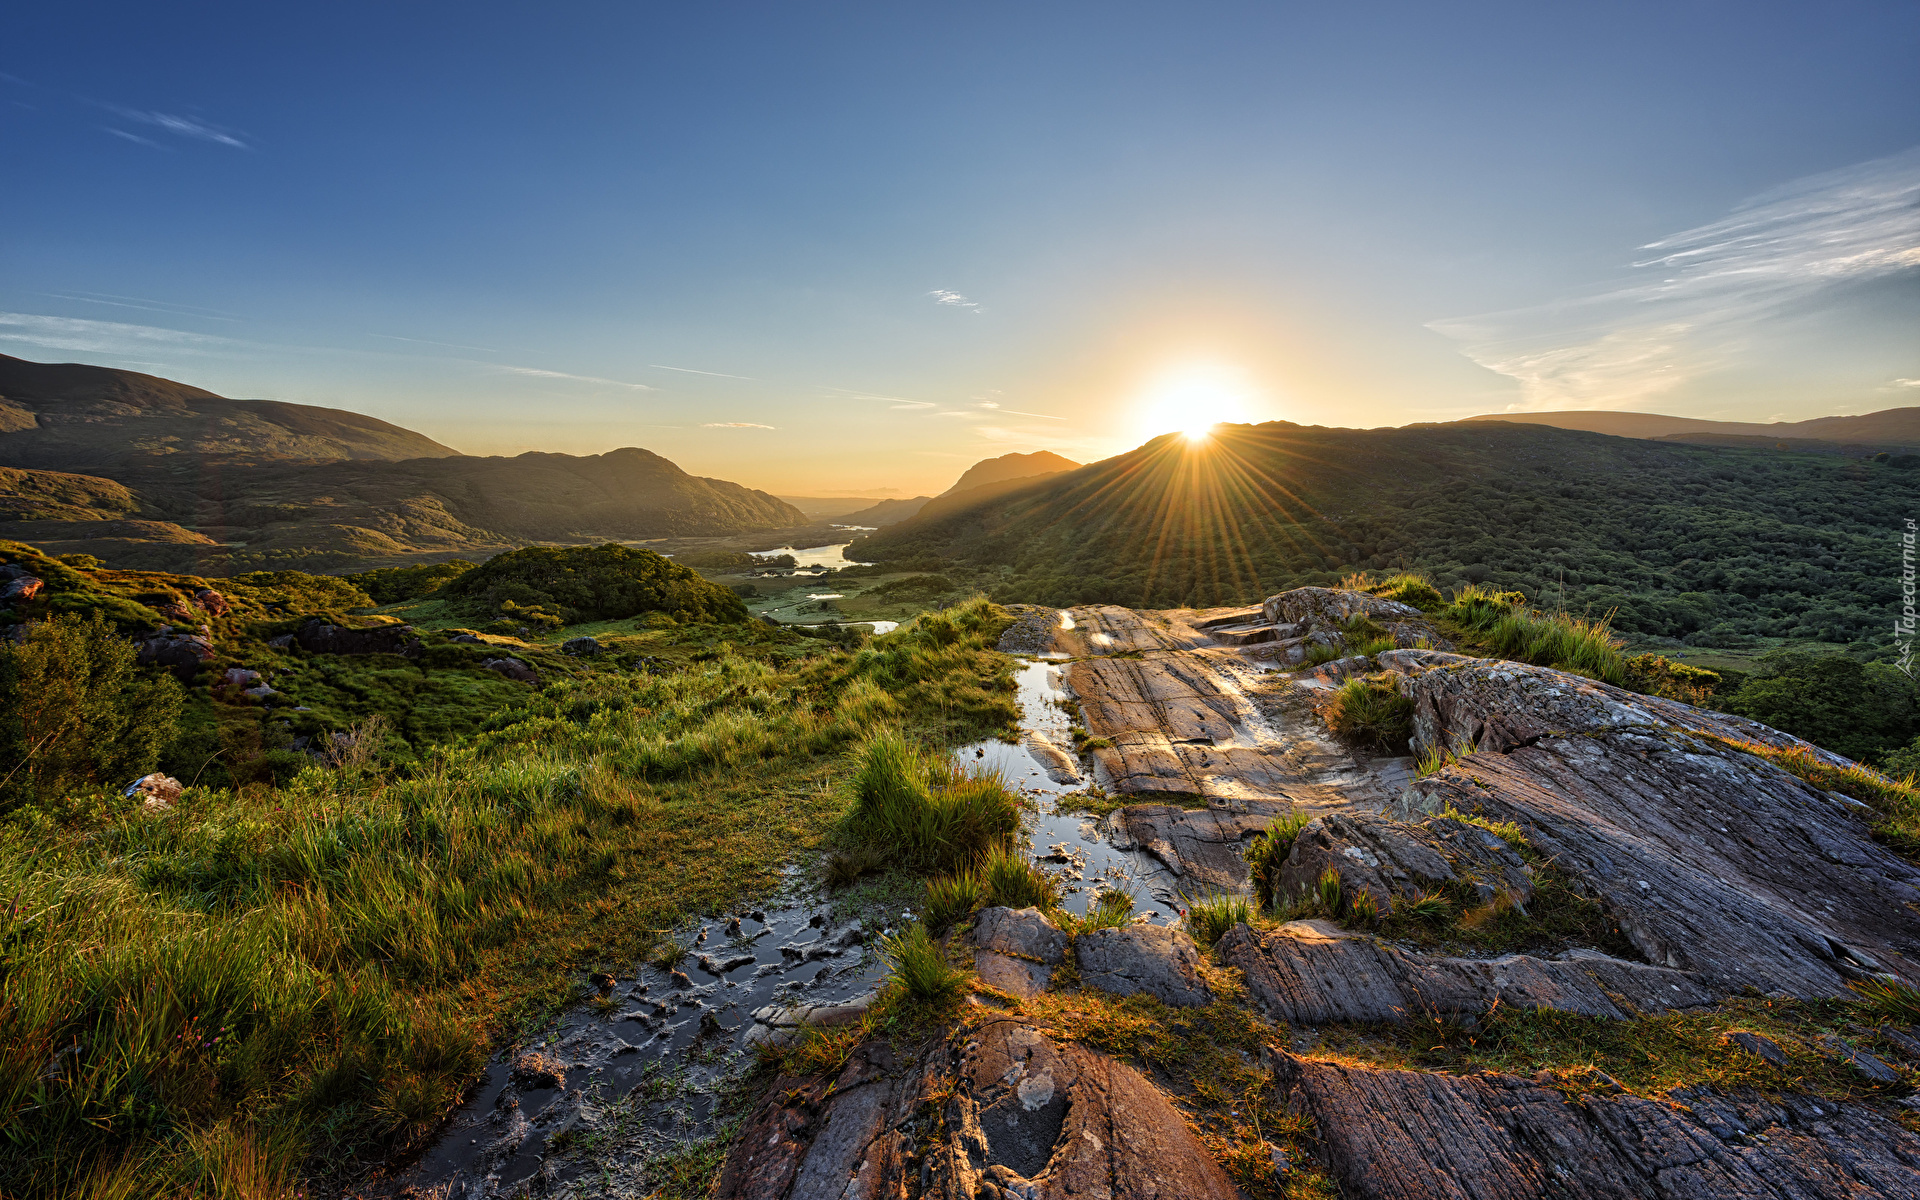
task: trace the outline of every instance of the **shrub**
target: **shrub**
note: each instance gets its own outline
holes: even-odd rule
[[[1250,924],[1253,914],[1245,898],[1223,894],[1212,894],[1188,901],[1184,919],[1190,934],[1198,944],[1210,947],[1229,930],[1239,924]]]
[[[1044,912],[1057,908],[1060,900],[1060,884],[1056,877],[1039,867],[1026,855],[1002,846],[990,851],[982,861],[979,872],[984,884],[987,904],[1012,908],[1034,907]]]
[[[1351,679],[1338,689],[1323,711],[1328,727],[1339,735],[1389,753],[1403,751],[1412,729],[1413,701],[1401,695],[1391,682],[1381,679]]]
[[[662,612],[688,622],[736,622],[748,619],[746,609],[732,592],[654,552],[610,543],[596,547],[530,547],[502,554],[444,584],[440,592],[449,597],[474,598],[498,608],[506,601],[566,614],[570,622],[624,619],[651,612]]]
[[[902,865],[923,870],[965,870],[994,850],[1007,846],[1019,826],[1018,802],[996,776],[963,774],[942,759],[931,758],[898,731],[886,731],[870,737],[860,751],[860,765],[853,778],[854,804],[846,820],[846,834],[852,842],[890,855]]]
[[[1273,820],[1265,831],[1255,835],[1242,853],[1251,868],[1251,881],[1256,899],[1262,911],[1270,909],[1275,903],[1279,869],[1289,856],[1300,832],[1313,818],[1303,810],[1294,809]]]
[[[964,987],[964,975],[947,961],[941,948],[930,938],[924,924],[915,922],[899,934],[882,940],[882,953],[891,965],[886,981],[912,1001],[923,1003],[944,1003],[957,997]]]
[[[119,636],[99,613],[85,615],[57,614],[31,625],[24,643],[0,643],[0,761],[7,769],[0,777],[0,803],[53,799],[74,788],[90,785],[122,785],[153,770],[162,749],[173,739],[185,692],[169,675],[144,673],[135,666],[136,646]]]
[[[1440,611],[1446,604],[1444,597],[1424,576],[1409,573],[1395,576],[1368,589],[1382,598],[1405,604],[1428,613]]]
[[[1721,676],[1716,672],[1674,661],[1653,653],[1644,653],[1626,659],[1624,686],[1636,692],[1680,701],[1698,706],[1706,704],[1721,683]]]
[[[1914,737],[1920,715],[1920,689],[1889,664],[1863,664],[1843,655],[1819,655],[1798,651],[1775,651],[1761,658],[1762,674],[1753,675],[1723,704],[1727,710],[1758,721],[1857,761],[1897,749]]]
[[[462,559],[455,559],[448,562],[423,566],[382,568],[350,574],[342,577],[360,588],[378,605],[387,605],[427,595],[439,589],[451,580],[473,569],[476,564]]]

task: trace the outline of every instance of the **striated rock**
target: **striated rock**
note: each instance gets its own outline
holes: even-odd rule
[[[1262,937],[1242,924],[1223,936],[1218,946],[1222,962],[1245,972],[1248,990],[1259,1008],[1273,1019],[1308,1025],[1339,1021],[1400,1023],[1425,1017],[1472,1018],[1500,1006],[1524,1009],[1548,1009],[1617,1019],[1712,1003],[1718,996],[1702,979],[1688,973],[1615,959],[1592,951],[1571,951],[1554,961],[1518,954],[1487,960],[1420,955],[1366,937],[1329,936],[1298,921]]]
[[[1775,1067],[1787,1067],[1791,1059],[1778,1044],[1766,1036],[1748,1031],[1734,1031],[1723,1036],[1722,1041],[1758,1058]]]
[[[1025,999],[1045,992],[1055,969],[1065,961],[1069,939],[1034,907],[1017,910],[996,906],[982,911],[976,919],[974,968],[984,983]]]
[[[1553,1086],[1498,1074],[1456,1076],[1349,1066],[1277,1054],[1276,1090],[1291,1110],[1316,1122],[1318,1152],[1344,1195],[1359,1200],[1714,1200],[1725,1197],[1807,1200],[1920,1197],[1920,1136],[1868,1107],[1800,1095],[1767,1096],[1745,1089],[1720,1094],[1703,1088],[1675,1090],[1665,1102],[1611,1090],[1571,1098]]]
[[[1920,902],[1920,870],[1874,841],[1853,806],[1720,739],[1731,738],[1801,751],[1827,761],[1843,761],[1780,733],[1734,717],[1632,694],[1555,670],[1402,650],[1382,657],[1419,672],[1409,679],[1416,704],[1416,741],[1453,746],[1478,737],[1481,751],[1412,785],[1409,802],[1431,812],[1448,806],[1516,824],[1531,843],[1604,903],[1637,950],[1652,962],[1701,974],[1723,995],[1753,987],[1801,998],[1849,995],[1847,981],[1885,974],[1920,982],[1920,921],[1910,906]]]
[[[31,575],[22,573],[9,579],[0,584],[0,604],[8,604],[27,601],[37,596],[44,586],[44,581]]]
[[[1228,809],[1184,809],[1168,805],[1132,805],[1115,812],[1108,821],[1111,839],[1117,848],[1140,850],[1153,854],[1183,884],[1205,890],[1236,890],[1244,886],[1250,872],[1243,856],[1245,840],[1266,828],[1275,817],[1292,809],[1291,803],[1253,801]]]
[[[1532,877],[1520,855],[1489,831],[1453,818],[1435,817],[1413,825],[1363,811],[1317,817],[1302,829],[1275,879],[1277,895],[1290,897],[1313,890],[1324,871],[1334,869],[1340,872],[1343,896],[1350,899],[1363,891],[1372,895],[1382,913],[1389,912],[1403,896],[1463,879],[1482,886],[1487,896],[1502,890],[1523,903],[1533,895]]]
[[[1814,1039],[1814,1046],[1832,1059],[1846,1063],[1871,1081],[1881,1084],[1898,1084],[1904,1080],[1900,1072],[1870,1052],[1849,1046],[1836,1035],[1828,1034]]]
[[[295,638],[298,645],[307,652],[340,655],[357,655],[381,653],[415,657],[422,653],[421,644],[411,627],[403,624],[357,629],[333,625],[319,618],[312,618],[297,631]]]
[[[509,657],[485,659],[481,664],[483,668],[495,671],[512,680],[537,686],[540,681],[538,673],[535,669],[518,659]]]
[[[1082,985],[1122,996],[1144,992],[1174,1006],[1203,1006],[1212,1003],[1213,995],[1197,973],[1199,956],[1193,941],[1183,930],[1144,924],[1092,931],[1075,938],[1074,949]]]
[[[905,1200],[910,1196],[955,1200],[1011,1196],[1041,1200],[1235,1200],[1238,1192],[1174,1109],[1135,1071],[1083,1046],[1055,1044],[1024,1022],[1002,1018],[913,1054],[881,1041],[860,1046],[835,1078],[777,1079],[735,1140],[714,1192],[716,1200],[792,1200],[852,1196],[870,1200]]]

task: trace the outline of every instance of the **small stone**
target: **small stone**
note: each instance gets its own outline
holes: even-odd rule
[[[1726,1034],[1722,1039],[1724,1043],[1733,1045],[1776,1067],[1786,1067],[1791,1059],[1777,1043],[1763,1035],[1747,1031],[1736,1031]]]
[[[690,977],[685,973],[676,969],[670,973],[670,980],[676,988],[688,989],[693,986]]]

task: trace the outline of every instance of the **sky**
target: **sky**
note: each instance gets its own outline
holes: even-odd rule
[[[217,391],[368,412],[477,455],[647,447],[693,471],[789,495],[910,495],[940,490],[981,457],[1045,449],[1091,462],[1165,431],[1222,419],[1370,427],[1505,412],[1600,407],[1765,422],[1920,404],[1920,7],[1908,2],[1606,4],[904,3],[142,5],[75,2],[11,12],[0,58],[0,353],[139,369]]]

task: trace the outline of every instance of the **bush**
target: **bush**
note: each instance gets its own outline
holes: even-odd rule
[[[923,1003],[945,1003],[957,997],[964,987],[964,975],[947,961],[941,948],[931,940],[924,924],[916,922],[897,935],[882,940],[882,953],[891,965],[886,981],[913,1001]]]
[[[1437,612],[1445,607],[1446,601],[1440,592],[1423,576],[1415,574],[1400,574],[1368,589],[1381,598],[1405,604],[1427,613]]]
[[[185,692],[169,675],[142,672],[135,666],[136,646],[118,635],[99,613],[84,615],[58,614],[30,625],[25,642],[0,644],[0,760],[7,768],[0,780],[0,806],[56,799],[70,789],[91,785],[121,786],[153,770],[163,748],[173,740]]]
[[[870,737],[860,751],[860,765],[853,778],[854,803],[844,825],[847,838],[855,845],[872,847],[892,855],[896,862],[913,869],[958,871],[969,869],[993,850],[1006,848],[1019,826],[1018,803],[997,777],[965,775],[941,758],[930,757],[897,731],[886,731]]]
[[[1719,673],[1670,660],[1660,655],[1645,653],[1625,659],[1625,686],[1633,691],[1680,701],[1698,706],[1706,704],[1722,682]]]
[[[658,611],[687,622],[739,622],[749,618],[745,608],[732,592],[654,552],[610,543],[597,547],[530,547],[503,554],[445,584],[440,591],[450,597],[476,598],[498,608],[508,601],[566,615],[567,623],[621,619]]]
[[[1775,651],[1761,658],[1761,673],[1750,678],[1724,702],[1727,710],[1758,721],[1857,761],[1894,751],[1912,740],[1916,732],[1916,686],[1895,668],[1884,664],[1864,664],[1842,655],[1820,655],[1799,651]]]
[[[1376,679],[1350,679],[1336,691],[1324,710],[1324,717],[1330,729],[1344,737],[1387,753],[1403,753],[1412,729],[1413,702],[1400,694],[1391,681]]]
[[[342,578],[361,588],[377,605],[387,605],[425,596],[441,588],[448,582],[474,569],[475,564],[463,559],[455,559],[444,563],[407,567],[392,567],[348,574]]]

